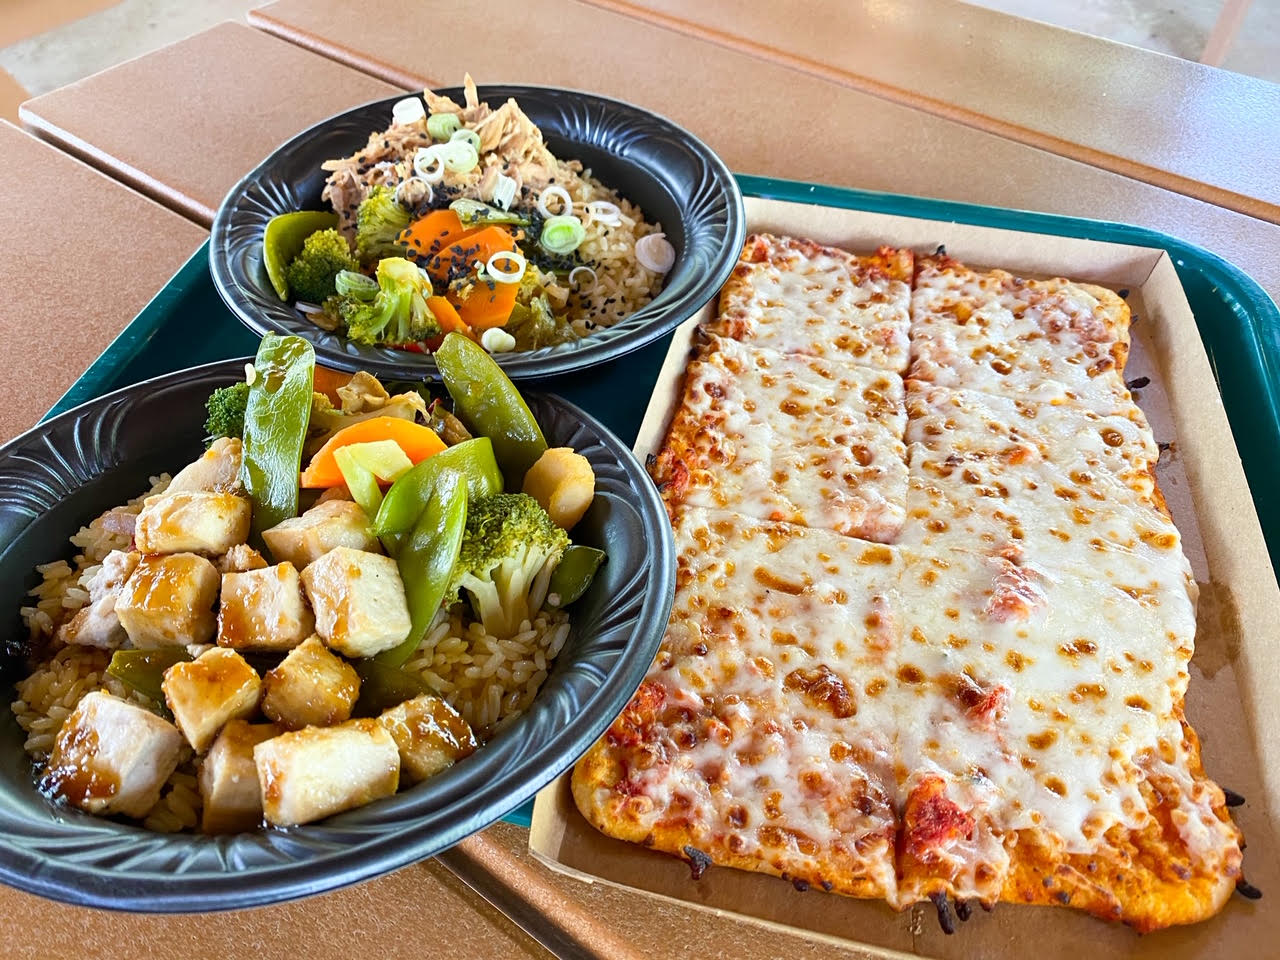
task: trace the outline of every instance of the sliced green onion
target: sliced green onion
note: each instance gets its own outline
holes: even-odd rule
[[[676,255],[674,248],[666,239],[664,233],[659,232],[645,236],[636,242],[634,249],[636,258],[641,265],[647,269],[657,273],[667,273],[675,263]]]
[[[447,141],[455,131],[459,129],[461,125],[460,119],[457,115],[449,113],[432,114],[427,120],[427,131],[434,140],[441,141]]]
[[[454,141],[442,147],[444,168],[455,173],[465,173],[475,168],[479,162],[479,156],[477,151],[469,142],[459,141]]]
[[[515,349],[517,342],[515,338],[500,327],[492,327],[485,330],[481,336],[481,346],[490,353],[502,353],[509,352]]]
[[[375,280],[358,272],[347,270],[340,270],[335,277],[335,288],[338,294],[366,301],[372,301],[379,290],[379,285]]]
[[[481,140],[479,135],[473,130],[465,128],[461,128],[454,131],[450,137],[450,143],[463,142],[467,142],[479,153],[481,145]]]
[[[519,283],[522,279],[527,266],[527,262],[523,255],[516,251],[497,251],[489,258],[485,266],[485,272],[497,282],[502,283]]]
[[[617,205],[607,201],[591,201],[586,206],[586,210],[593,223],[598,223],[604,226],[617,226],[621,224],[621,210]]]
[[[492,201],[494,205],[503,209],[510,209],[518,190],[518,186],[516,180],[504,174],[499,173],[496,179],[492,195]]]
[[[541,215],[548,218],[558,215],[570,215],[573,211],[573,201],[567,191],[561,187],[554,185],[549,185],[542,190],[536,202],[536,208]],[[556,197],[561,200],[562,206],[558,214],[551,210],[547,202]]]
[[[586,231],[581,221],[575,216],[560,215],[551,217],[544,222],[539,241],[540,245],[550,253],[561,255],[573,252],[582,242],[585,237]]]
[[[392,114],[392,125],[410,125],[418,122],[427,115],[421,98],[415,96],[398,101],[393,105]]]
[[[445,168],[443,150],[443,145],[434,145],[430,147],[420,148],[416,151],[413,162],[413,169],[418,177],[429,183],[438,183],[443,179]]]

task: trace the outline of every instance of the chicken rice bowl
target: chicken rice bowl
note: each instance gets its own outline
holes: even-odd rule
[[[94,814],[126,817],[156,831],[232,832],[305,823],[362,805],[434,775],[470,754],[529,706],[569,636],[570,606],[589,586],[604,553],[572,542],[569,533],[593,501],[594,475],[589,461],[569,448],[550,448],[517,390],[479,345],[457,334],[443,340],[437,355],[451,404],[412,384],[396,393],[368,374],[343,375],[315,366],[311,346],[298,337],[266,337],[243,382],[216,390],[208,402],[208,450],[173,476],[160,475],[142,495],[97,517],[71,538],[77,555],[37,567],[40,580],[23,612],[32,660],[12,704],[43,793]]]

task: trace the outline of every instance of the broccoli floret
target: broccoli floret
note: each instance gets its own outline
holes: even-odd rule
[[[533,297],[527,309],[517,303],[518,310],[514,309],[505,329],[516,339],[516,349],[527,350],[568,342],[577,339],[577,335],[571,323],[564,317],[557,318],[552,311],[545,295]]]
[[[337,311],[349,338],[357,342],[373,345],[390,345],[420,342],[441,335],[442,329],[425,301],[433,294],[430,281],[418,267],[406,259],[395,257],[383,259],[379,264],[376,273],[379,289],[373,300],[367,301],[352,297],[340,297],[337,304]]]
[[[406,246],[398,242],[398,236],[411,223],[411,213],[397,202],[394,189],[379,185],[373,187],[357,209],[356,222],[356,250],[362,262],[369,263],[384,257],[400,257],[406,252]]]
[[[479,499],[469,504],[465,532],[446,602],[454,602],[466,594],[486,631],[499,638],[509,637],[520,629],[522,620],[533,620],[544,601],[551,573],[570,543],[568,534],[554,523],[538,502],[528,495],[502,493]]]
[[[335,293],[335,277],[341,270],[357,270],[358,265],[345,238],[335,228],[313,232],[305,240],[302,250],[287,267],[286,276],[290,293],[295,299],[320,304]]]
[[[222,437],[243,438],[244,422],[249,390],[248,383],[239,382],[232,385],[216,389],[207,400],[206,440],[210,443]]]

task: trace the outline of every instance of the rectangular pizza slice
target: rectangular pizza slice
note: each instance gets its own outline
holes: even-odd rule
[[[801,353],[848,361],[902,373],[907,367],[910,288],[913,270],[913,252],[882,247],[870,256],[859,256],[807,240],[761,234],[749,236],[737,267],[721,292],[718,316],[706,327],[710,333],[787,353]]]
[[[1129,400],[1122,375],[1129,348],[1129,308],[1117,294],[1105,288],[1061,279],[1028,280],[1000,270],[976,271],[947,256],[918,258],[911,305],[911,363],[909,377],[943,386],[964,387],[1031,399],[1071,399],[1108,405]]]
[[[904,515],[907,483],[906,450],[901,440],[906,421],[901,378],[895,373],[754,347],[713,336],[700,356],[687,366],[683,398],[651,471],[670,508],[683,504],[733,510],[760,519],[792,522],[886,543],[896,538]]]
[[[1182,715],[1195,627],[1194,598],[1177,574],[1134,591],[1124,581],[1058,562],[1052,552],[1013,558],[959,547],[905,552],[899,591],[904,611],[898,673],[924,691],[913,722],[899,722],[896,739],[904,817],[898,860],[900,903],[938,895],[1073,906],[1144,929],[1203,919],[1219,910],[1240,875],[1240,836],[1227,817],[1223,792],[1202,774],[1196,741]]]
[[[907,403],[910,423],[904,434],[907,442],[924,444],[933,454],[971,458],[1005,458],[1013,468],[1021,462],[1047,462],[1061,468],[1111,475],[1154,503],[1157,496],[1154,470],[1160,453],[1146,418],[1131,399],[1104,411],[1071,401],[1039,402],[1015,395],[997,395],[976,390],[937,387],[922,381],[908,381]],[[1019,453],[1030,460],[1014,462]]]
[[[676,602],[658,658],[631,704],[575,768],[571,781],[575,800],[587,819],[605,833],[692,860],[788,876],[846,894],[895,900],[894,724],[889,696],[898,639],[895,588],[901,570],[892,548],[823,531],[700,508],[683,508],[674,519],[678,560]]]

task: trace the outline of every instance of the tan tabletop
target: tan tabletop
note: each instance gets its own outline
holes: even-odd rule
[[[394,32],[380,27],[400,9],[394,0],[369,0],[357,5],[337,0],[281,0],[249,14],[255,24],[404,87],[432,83],[456,85],[469,69],[479,82],[530,82],[580,88],[620,97],[671,117],[708,142],[735,171],[1133,223],[1168,232],[1214,250],[1253,274],[1274,296],[1280,296],[1280,227],[867,94],[828,80],[674,31],[570,0],[492,0],[485,8],[520,44],[451,44],[438,42],[438,25],[470,15],[467,0],[440,0],[430,18],[402,20]]]
[[[1280,223],[1280,85],[1166,55],[951,0],[905,0],[889,4],[872,0],[808,0],[786,3],[761,3],[749,0],[589,0],[598,5],[671,26],[1038,147],[1246,213]]]
[[[384,83],[241,24],[225,23],[198,35],[27,102],[21,109],[21,120],[42,137],[86,159],[207,227],[227,190],[281,142],[334,112],[395,92]]]
[[[0,289],[5,291],[5,308],[0,314],[0,352],[12,370],[21,362],[22,376],[0,377],[0,443],[28,428],[47,411],[203,241],[205,230],[12,126],[0,120],[0,151],[7,175],[0,179],[0,204],[5,228],[0,233]]]

